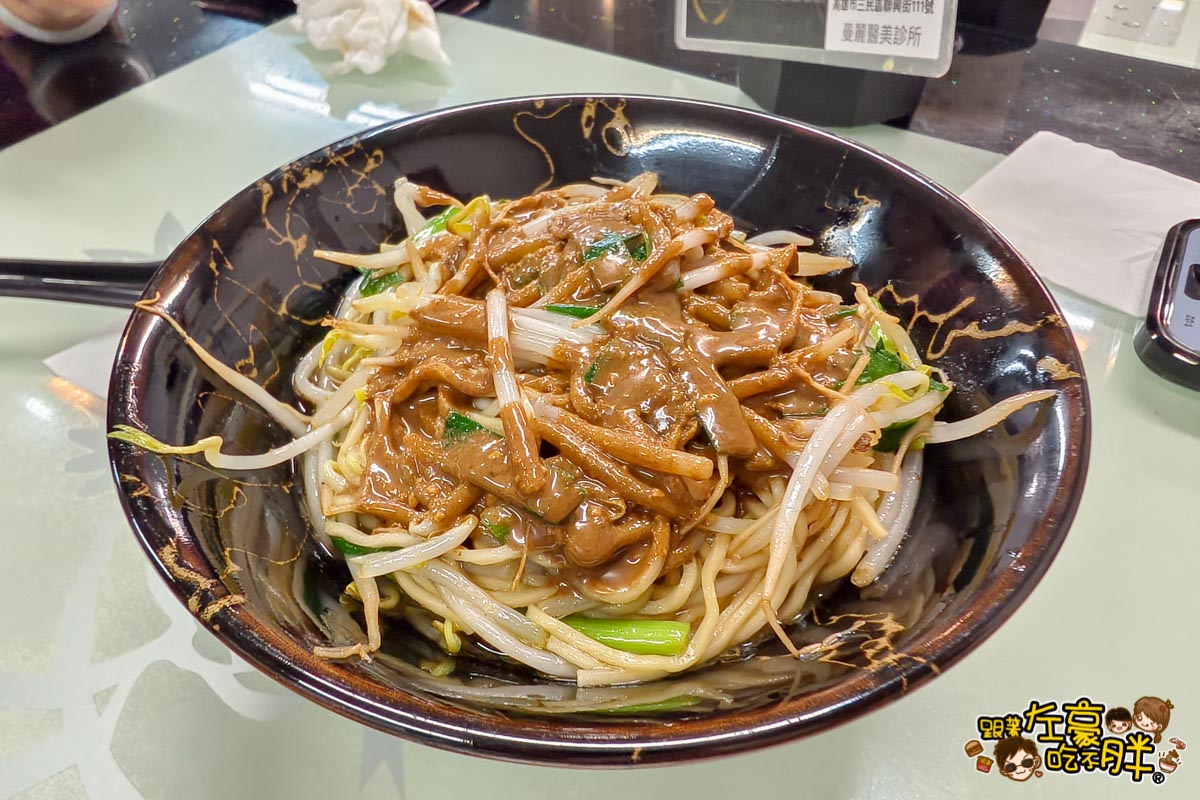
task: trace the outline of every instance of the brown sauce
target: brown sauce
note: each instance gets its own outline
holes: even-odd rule
[[[697,224],[676,222],[672,209],[652,206],[621,188],[603,202],[576,209],[552,191],[510,203],[480,241],[475,256],[485,269],[464,296],[434,297],[412,313],[415,332],[390,364],[377,370],[366,389],[367,401],[383,400],[388,418],[366,431],[366,465],[358,491],[359,511],[402,524],[435,508],[457,510],[465,504],[509,544],[567,566],[562,579],[583,595],[610,599],[645,576],[643,569],[673,569],[692,558],[709,535],[693,525],[719,478],[697,480],[619,458],[601,448],[576,461],[541,438],[541,450],[522,450],[518,459],[539,476],[537,481],[520,480],[514,470],[513,443],[485,429],[448,440],[442,436],[448,413],[476,412],[472,399],[494,397],[483,297],[497,277],[512,307],[564,303],[600,308],[647,264],[635,256],[639,233],[656,249]],[[829,306],[810,307],[804,302],[808,288],[771,270],[729,278],[691,292],[678,288],[679,275],[698,259],[689,252],[668,264],[600,325],[604,333],[591,344],[562,353],[547,366],[520,365],[519,382],[530,392],[590,423],[662,448],[708,457],[728,456],[741,506],[767,481],[788,474],[745,421],[743,406],[768,421],[792,444],[802,443],[807,427],[791,422],[820,415],[829,402],[788,365],[801,363],[816,381],[831,384],[845,376],[856,358],[848,347],[815,365],[796,354],[830,336]],[[427,262],[441,260],[447,276],[466,266],[468,241],[448,232],[429,237],[419,254]],[[733,224],[705,198],[700,226],[726,236]],[[636,244],[615,246],[585,263],[587,248],[610,236]],[[493,411],[506,425],[539,426],[512,410]],[[532,236],[522,228],[547,209],[555,209],[553,218]],[[618,490],[631,481],[649,493],[644,504]],[[704,257],[717,260],[742,254],[709,244]]]

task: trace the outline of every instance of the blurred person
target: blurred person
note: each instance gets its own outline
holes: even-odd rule
[[[62,44],[80,41],[96,34],[106,26],[116,10],[116,0],[0,0],[0,36],[20,35],[32,40],[48,44]]]
[[[132,47],[123,30],[112,20],[116,7],[114,0],[0,0],[0,148],[11,145],[151,79],[154,73],[144,55]]]

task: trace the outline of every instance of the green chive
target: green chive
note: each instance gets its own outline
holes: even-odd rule
[[[309,560],[303,575],[303,599],[306,606],[319,619],[322,615],[322,606],[321,597],[317,583],[317,573],[314,560]]]
[[[561,620],[586,636],[615,649],[636,654],[674,656],[681,654],[686,649],[690,632],[690,623],[661,620],[631,620],[592,618],[579,615],[571,615]]]
[[[648,236],[643,232],[639,232],[625,238],[623,243],[629,255],[638,261],[643,261],[647,259],[650,253],[650,241]]]
[[[372,274],[364,279],[360,288],[360,293],[363,297],[367,297],[375,295],[404,282],[406,278],[400,273],[395,271],[376,277]]]
[[[493,537],[501,544],[505,543],[511,531],[511,526],[506,522],[493,523],[485,522],[480,523],[489,533]]]
[[[389,547],[375,548],[357,545],[339,537],[330,537],[334,545],[342,554],[349,556],[359,556],[373,553],[398,550],[400,548],[394,547]]]
[[[891,424],[882,430],[880,439],[874,448],[877,452],[892,453],[896,452],[906,432],[916,424],[917,420],[909,420]]]
[[[547,304],[544,308],[548,311],[580,319],[585,319],[600,311],[600,307],[590,306],[559,304]]]
[[[583,258],[585,262],[599,258],[609,252],[614,252],[618,250],[622,247],[623,241],[621,237],[616,234],[610,233],[595,241],[584,250]]]
[[[443,446],[448,447],[459,443],[477,432],[485,431],[494,436],[496,434],[468,417],[456,411],[451,411],[447,416],[443,431],[442,442]]]
[[[451,217],[457,214],[461,209],[451,205],[438,214],[428,219],[425,225],[412,236],[414,244],[421,244],[437,233],[444,232],[447,224]]]
[[[852,306],[826,315],[825,319],[827,322],[831,322],[848,317],[857,315],[859,308],[856,306]]]
[[[863,385],[874,381],[886,376],[902,371],[904,367],[898,355],[888,350],[882,338],[870,352],[868,364],[856,381],[856,385]]]
[[[605,709],[596,709],[591,713],[621,715],[650,713],[668,711],[694,706],[701,702],[700,698],[690,695],[681,695],[656,702],[630,705]]]
[[[883,330],[881,326],[878,322],[873,322],[869,331],[869,336],[875,341],[877,346],[881,344],[887,352],[894,354],[898,352],[895,344],[892,340]]]
[[[593,383],[600,367],[601,356],[597,355],[596,359],[592,363],[584,375],[584,382],[589,385]]]
[[[634,259],[640,261],[645,260],[649,255],[651,248],[650,239],[643,230],[625,237],[615,233],[609,233],[594,242],[584,249],[583,258],[584,262],[592,261],[610,252],[617,252],[623,249]]]

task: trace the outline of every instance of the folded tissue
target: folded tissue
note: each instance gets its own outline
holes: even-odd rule
[[[1036,133],[962,194],[966,201],[1005,235],[1044,279],[1111,307],[1139,317],[1146,315],[1158,250],[1170,228],[1181,221],[1200,216],[1200,184],[1160,169],[1121,158],[1112,152],[1047,132]]]

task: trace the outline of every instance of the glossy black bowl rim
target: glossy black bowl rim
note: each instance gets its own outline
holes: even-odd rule
[[[414,702],[415,696],[374,692],[366,681],[351,689],[298,665],[280,648],[287,642],[238,605],[227,606],[205,620],[194,608],[191,612],[225,644],[266,675],[329,710],[382,731],[443,749],[517,762],[601,767],[666,764],[708,758],[778,744],[833,727],[894,701],[952,665],[984,641],[1017,610],[1044,575],[1064,541],[1083,495],[1091,440],[1090,402],[1080,354],[1072,339],[1073,358],[1079,372],[1078,393],[1065,395],[1064,436],[1070,447],[1052,504],[1008,569],[983,584],[966,612],[944,627],[905,643],[904,651],[914,656],[885,677],[880,670],[850,674],[832,686],[765,707],[695,718],[672,719],[669,736],[652,735],[661,726],[632,723],[610,726],[616,735],[557,736],[554,721],[480,714],[445,705],[431,713],[431,704]],[[638,95],[559,94],[500,99],[457,106],[409,117],[351,135],[294,160],[261,179],[278,180],[285,169],[380,134],[488,108],[523,108],[536,104],[633,101],[755,120],[837,144],[907,177],[935,195],[938,202],[955,206],[977,219],[982,229],[1010,252],[1005,265],[1024,295],[1042,295],[1052,312],[1062,317],[1059,305],[1027,262],[999,231],[948,190],[909,167],[866,146],[805,123],[737,106],[669,97]],[[153,549],[148,522],[135,513],[128,494],[121,490],[120,452],[110,443],[109,457],[125,515],[157,572],[186,607],[195,589],[177,578]],[[130,356],[130,341],[143,339],[152,315],[134,312],[127,323],[113,368],[113,381]],[[178,249],[168,257],[147,288],[147,296],[186,262]],[[134,399],[109,394],[108,424],[127,421]],[[197,230],[221,213],[218,208]]]

